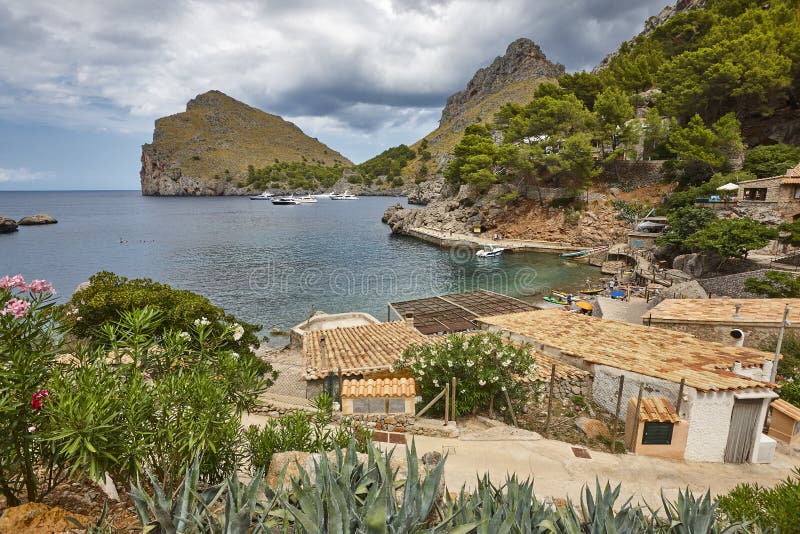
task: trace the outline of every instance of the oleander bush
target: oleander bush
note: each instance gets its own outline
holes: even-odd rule
[[[38,500],[52,489],[64,475],[61,458],[47,438],[50,426],[45,409],[49,403],[49,383],[65,331],[60,310],[55,304],[55,292],[50,284],[43,280],[37,280],[27,283],[21,275],[0,278],[0,491],[9,505],[17,505],[24,498],[30,501]]]
[[[254,406],[258,396],[271,385],[275,373],[264,373],[264,363],[251,354],[239,354],[229,348],[229,339],[237,334],[234,326],[219,335],[209,320],[196,320],[186,331],[162,330],[164,314],[154,307],[124,312],[116,322],[104,324],[94,335],[92,342],[78,349],[68,365],[62,366],[52,379],[51,398],[46,410],[54,428],[50,440],[72,467],[98,480],[108,471],[116,481],[128,482],[147,470],[169,491],[174,488],[189,460],[198,455],[200,475],[204,480],[217,480],[238,467],[245,452],[244,438],[240,430],[241,414]]]
[[[777,529],[783,534],[789,534],[800,533],[800,468],[795,468],[787,479],[772,488],[761,487],[757,484],[744,483],[739,485],[719,499],[719,508],[730,521],[750,521],[763,525],[768,525]]]
[[[487,409],[491,405],[498,406],[501,411],[506,409],[506,392],[516,410],[536,389],[536,367],[531,346],[524,344],[514,344],[493,333],[481,333],[470,335],[458,334],[450,335],[435,343],[410,346],[395,363],[393,368],[410,372],[416,381],[418,395],[422,396],[422,402],[427,403],[435,397],[454,376],[457,380],[456,415],[466,415],[481,409]]]

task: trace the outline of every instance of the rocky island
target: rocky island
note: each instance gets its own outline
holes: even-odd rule
[[[156,120],[152,143],[142,145],[140,180],[142,195],[188,196],[219,195],[243,195],[253,191],[247,187],[248,167],[261,168],[277,162],[312,162],[327,166],[352,164],[346,157],[315,139],[308,136],[293,123],[245,104],[219,91],[213,90],[199,95],[187,103],[186,111]]]

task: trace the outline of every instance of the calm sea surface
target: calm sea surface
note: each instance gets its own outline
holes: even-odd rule
[[[21,227],[17,233],[0,235],[0,275],[22,273],[27,279],[44,278],[54,283],[62,301],[68,298],[77,285],[103,269],[129,277],[146,277],[199,293],[243,319],[263,325],[266,329],[285,329],[306,319],[313,309],[329,312],[366,311],[385,321],[388,302],[472,289],[480,287],[520,297],[551,288],[576,287],[599,274],[595,269],[576,265],[547,254],[507,254],[499,258],[477,259],[471,251],[444,249],[406,237],[392,235],[380,219],[385,208],[399,199],[370,196],[353,202],[322,199],[315,205],[274,206],[269,202],[230,197],[173,198],[143,197],[137,191],[103,191],[95,192],[0,192],[0,215],[17,219],[29,214],[49,213],[60,221],[55,225]]]

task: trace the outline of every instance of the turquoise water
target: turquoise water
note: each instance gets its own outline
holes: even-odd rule
[[[522,298],[552,288],[582,286],[585,279],[599,276],[598,270],[568,262],[554,255],[530,253],[510,254],[491,259],[479,259],[466,249],[445,249],[407,237],[393,235],[379,219],[385,208],[399,200],[395,198],[369,197],[347,202],[322,199],[315,205],[275,206],[268,202],[234,197],[169,198],[143,197],[136,191],[103,191],[95,192],[0,192],[0,216],[15,218],[44,211],[60,220],[56,225],[21,227],[19,232],[0,235],[0,275],[21,273],[27,278],[45,278],[54,283],[61,299],[67,299],[77,285],[102,269],[130,277],[147,277],[205,295],[213,302],[245,320],[263,325],[267,329],[285,329],[306,319],[313,309],[329,312],[366,311],[385,321],[387,303],[482,287]]]

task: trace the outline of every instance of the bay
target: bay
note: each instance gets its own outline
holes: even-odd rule
[[[127,277],[144,277],[202,294],[239,318],[263,325],[265,333],[274,328],[284,330],[306,319],[315,309],[328,312],[365,311],[385,321],[389,302],[483,288],[523,298],[553,288],[576,288],[599,275],[598,270],[566,261],[555,255],[531,253],[506,254],[498,258],[478,259],[467,249],[445,249],[407,237],[394,235],[379,219],[387,206],[406,200],[387,197],[367,197],[354,201],[334,201],[324,198],[314,205],[284,206],[236,197],[142,197],[138,191],[57,191],[48,192],[0,192],[0,215],[17,219],[35,213],[48,213],[59,220],[59,224],[22,227],[13,234],[0,234],[0,275],[21,273],[26,279],[43,278],[52,281],[64,302],[78,285],[100,270],[108,270]]]

